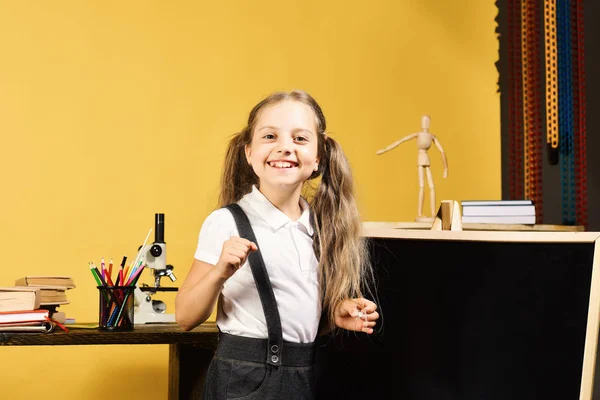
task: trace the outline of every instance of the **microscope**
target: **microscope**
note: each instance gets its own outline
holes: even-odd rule
[[[173,265],[166,265],[166,244],[164,240],[164,214],[157,213],[155,216],[155,238],[154,243],[140,246],[139,250],[141,258],[145,259],[146,268],[151,269],[154,277],[154,287],[143,283],[142,287],[136,286],[134,290],[135,303],[134,314],[134,324],[167,323],[175,323],[175,313],[166,314],[166,304],[162,301],[153,299],[152,296],[158,292],[177,291],[177,287],[160,287],[160,280],[166,276],[173,282],[177,280],[173,272]]]

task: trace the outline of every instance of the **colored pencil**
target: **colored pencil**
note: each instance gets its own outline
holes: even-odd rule
[[[136,271],[142,266],[143,260],[140,260],[137,264],[137,265],[132,268],[129,272],[129,274],[126,279],[126,280],[128,283],[131,279],[134,274],[135,276]]]
[[[130,261],[130,264],[125,268],[124,273],[124,280],[122,282],[123,285],[123,282],[128,279],[127,278],[129,273],[129,271],[132,265]]]
[[[127,260],[127,256],[124,256],[120,265],[119,273],[119,277],[117,280],[117,285],[121,282],[125,281],[124,280],[124,268]]]
[[[145,266],[146,265],[143,265],[135,271],[128,279],[126,285],[126,286],[130,286],[136,278],[138,278],[143,270]]]
[[[97,266],[92,262],[91,265],[93,269],[94,269],[101,281],[102,285],[107,286],[107,284]]]
[[[133,287],[125,296],[123,302],[119,308],[119,312],[113,320],[114,311],[112,316],[111,314],[111,320],[110,318],[108,324],[114,324],[114,326],[117,326],[120,322],[124,310],[127,304],[129,298],[131,294],[135,289]]]
[[[112,281],[112,274],[113,264],[113,260],[111,257],[109,264],[108,270],[108,274]]]
[[[109,271],[106,271],[105,278],[106,281],[109,286],[114,286],[111,276],[108,272]]]
[[[136,266],[140,260],[141,255],[147,243],[149,237],[152,231],[152,229],[151,227],[142,245],[139,249],[133,264],[130,264],[131,267],[131,265]]]
[[[102,284],[99,277],[96,272],[96,271],[93,266],[93,263],[91,262],[88,263],[90,271],[92,274],[94,278],[97,283],[98,286],[102,286]]]

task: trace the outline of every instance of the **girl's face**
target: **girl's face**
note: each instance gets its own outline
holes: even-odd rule
[[[254,171],[258,177],[261,191],[279,188],[294,189],[301,188],[304,183],[318,167],[317,146],[318,142],[316,120],[316,116],[310,107],[300,102],[287,100],[276,104],[268,106],[261,110],[253,132],[252,142],[245,149],[247,161],[251,164]]]

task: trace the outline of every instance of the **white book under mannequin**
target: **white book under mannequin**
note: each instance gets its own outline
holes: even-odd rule
[[[467,215],[463,215],[462,220],[463,223],[478,223],[501,224],[524,224],[531,225],[535,224],[536,219],[535,215],[507,215],[503,216],[489,215],[488,216],[482,215],[475,215],[471,216]]]

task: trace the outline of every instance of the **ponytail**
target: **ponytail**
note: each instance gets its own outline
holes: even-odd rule
[[[316,233],[313,244],[316,253],[319,257],[319,267],[324,309],[328,312],[327,317],[333,327],[335,307],[342,300],[355,297],[364,297],[364,291],[368,290],[370,282],[373,278],[367,250],[366,240],[361,236],[361,222],[354,195],[354,183],[350,167],[341,147],[333,138],[324,135],[324,149],[320,163],[321,181],[312,200],[313,221]]]

